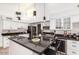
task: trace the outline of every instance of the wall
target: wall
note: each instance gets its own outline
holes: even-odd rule
[[[79,14],[78,10],[79,12],[79,8],[77,8],[77,4],[73,3],[55,3],[51,4],[53,3],[49,3],[47,4],[46,5],[46,16],[48,19],[49,21],[50,17],[58,18],[59,17],[68,17],[66,16],[70,17],[68,16],[74,17],[71,15],[74,15]],[[74,20],[73,19],[73,21],[74,21]]]
[[[18,10],[22,12],[21,20],[22,18],[22,20],[20,21],[29,23],[33,22],[35,22],[39,21],[43,19],[44,8],[43,3],[37,3],[36,2],[35,7],[33,3],[22,4],[16,3],[4,3],[0,4],[1,9],[0,7],[0,15],[7,16],[8,17],[12,17],[14,21],[15,19],[16,21],[16,16],[15,12]],[[37,16],[34,18],[32,14],[34,9],[35,10],[37,11]]]
[[[0,8],[1,6],[0,11],[0,15],[2,15],[10,17],[14,17],[15,15],[15,11],[17,10],[18,4],[14,3],[13,4],[9,3],[0,3]]]

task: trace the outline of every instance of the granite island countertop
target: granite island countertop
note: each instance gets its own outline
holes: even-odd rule
[[[29,38],[23,37],[20,36],[20,37],[15,38],[17,37],[10,37],[9,39],[25,47],[26,48],[30,49],[31,50],[36,53],[41,54],[50,46],[52,42],[51,43],[48,41],[43,40],[40,42],[41,43],[36,45],[29,40],[27,39]],[[21,38],[21,39],[20,40],[20,38]]]
[[[8,36],[21,34],[27,34],[27,30],[3,30],[1,35],[4,36]]]

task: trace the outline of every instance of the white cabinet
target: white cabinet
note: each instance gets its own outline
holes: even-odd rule
[[[12,21],[11,22],[11,29],[17,29],[17,23]]]
[[[2,35],[1,37],[2,29],[2,18],[0,16],[0,47],[2,47]]]
[[[17,29],[20,28],[22,28],[22,25],[24,24],[17,22],[16,25],[17,25]]]
[[[56,27],[54,28],[59,29],[63,29],[62,24],[62,19],[56,19],[56,23],[55,21],[56,25]]]
[[[5,17],[0,17],[0,47],[5,47],[3,48],[9,47],[9,44],[8,37],[5,37],[1,35],[4,29],[5,30],[11,29],[11,21]]]
[[[4,39],[2,35],[1,36],[3,29],[10,29],[10,24],[7,20],[6,22],[6,18],[2,19],[4,18],[0,17],[0,47],[4,47],[5,44],[4,43],[5,40]],[[4,21],[4,19],[5,19],[5,20]]]
[[[71,30],[71,24],[72,26],[71,22],[71,18],[69,17],[65,18],[51,18],[50,21],[50,29],[53,30]]]
[[[0,47],[5,47],[3,48],[9,47],[9,40],[7,35],[6,37],[1,35],[3,30],[6,31],[4,30],[8,30],[20,28],[25,28],[25,29],[29,26],[27,24],[25,25],[26,24],[18,21],[12,21],[12,19],[7,19],[9,18],[3,17],[1,15],[0,20]],[[27,34],[27,36],[28,36],[28,35]]]
[[[67,48],[77,50],[79,50],[79,41],[69,40],[67,40]]]
[[[2,47],[2,36],[0,36],[0,47]]]
[[[4,38],[3,36],[3,48],[6,48],[10,46],[9,39],[8,40],[9,36],[5,36]]]
[[[63,28],[66,29],[71,29],[71,18],[69,16],[68,18],[64,18],[63,21]]]
[[[2,30],[10,30],[11,28],[11,20],[6,18],[3,18],[2,21]],[[9,41],[8,36],[2,36],[2,47],[5,48],[9,47]]]
[[[10,29],[11,27],[11,21],[5,20],[3,20],[3,25],[2,29]]]
[[[67,54],[70,55],[79,55],[79,41],[69,40],[67,40]]]
[[[2,33],[2,19],[0,18],[0,34]],[[1,35],[0,36],[1,36]]]
[[[10,40],[10,44],[9,53],[11,55],[36,55],[38,54],[34,52],[18,44]]]
[[[26,24],[21,22],[13,21],[11,21],[11,29],[15,29],[22,28],[27,29],[28,28],[28,24],[26,22]]]
[[[77,50],[72,50],[68,49],[67,52],[68,55],[79,55],[79,51]]]
[[[25,24],[24,22],[23,27],[23,28],[28,29],[28,24]]]
[[[55,24],[56,20],[52,19],[50,21],[50,28],[51,30],[55,30],[56,28],[55,29],[56,22]]]
[[[49,29],[50,25],[50,21],[47,21],[39,23],[41,24],[41,28],[42,30],[46,30]]]

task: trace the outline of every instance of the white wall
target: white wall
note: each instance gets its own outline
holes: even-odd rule
[[[44,12],[44,4],[42,3],[37,3],[36,6],[37,15],[36,18],[37,21],[42,21],[43,20]]]
[[[73,3],[55,3],[51,4],[53,3],[50,3],[46,4],[46,16],[48,19],[49,21],[50,17],[56,17],[54,18],[61,17],[71,16],[74,15],[79,14],[79,8],[77,8],[77,4]]]
[[[9,3],[0,3],[0,8],[1,6],[0,11],[0,15],[4,15],[10,17],[8,16],[13,17],[15,16],[15,11],[17,11],[18,4],[14,3],[13,4]]]
[[[16,21],[16,16],[15,12],[18,10],[22,12],[22,17],[21,15],[22,19],[21,21],[30,23],[28,22],[35,22],[39,21],[43,19],[44,8],[43,3],[36,3],[34,7],[34,4],[30,3],[26,4],[12,3],[3,3],[1,4],[0,5],[1,9],[0,7],[0,15],[3,15],[8,17],[12,17],[14,21],[15,19]],[[37,12],[37,15],[34,20],[34,17],[32,15],[33,10],[34,8]],[[30,15],[31,12],[31,17]],[[30,16],[30,17],[29,18],[29,16]]]

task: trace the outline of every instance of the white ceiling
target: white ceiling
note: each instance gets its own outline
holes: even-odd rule
[[[71,10],[79,9],[78,6],[77,8],[78,3],[55,3],[51,4],[53,3],[49,3],[47,4],[46,5],[46,11],[47,9],[46,13],[49,9],[49,12],[48,13],[52,12],[54,14],[64,11]]]

